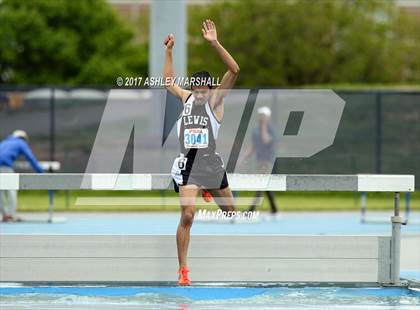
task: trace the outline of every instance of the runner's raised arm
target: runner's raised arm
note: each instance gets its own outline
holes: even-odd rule
[[[175,83],[175,78],[176,78],[175,74],[173,70],[173,58],[172,53],[175,40],[173,35],[169,34],[165,39],[164,43],[165,47],[164,75],[165,87],[170,92],[181,100],[183,105],[191,92],[183,89]]]
[[[234,59],[218,40],[218,37],[215,23],[211,20],[207,19],[203,24],[202,29],[203,37],[210,43],[226,66],[228,70],[227,71],[222,78],[220,86],[217,88],[215,94],[216,98],[216,102],[220,101],[227,93],[227,91],[233,87],[235,83],[240,71],[240,67]]]

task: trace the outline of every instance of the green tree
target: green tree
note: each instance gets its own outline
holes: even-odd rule
[[[0,4],[0,83],[17,84],[97,84],[114,85],[116,76],[123,75],[147,75],[147,46],[136,44],[133,39],[133,32],[120,19],[111,7],[103,0],[33,0],[29,1],[13,0],[2,0]]]
[[[246,0],[242,1],[216,1],[208,6],[191,6],[189,12],[189,72],[206,69],[216,76],[223,74],[224,67],[210,47],[201,37],[201,21],[208,17],[215,21],[221,41],[233,55],[241,67],[241,72],[237,85],[244,87],[266,86],[270,87],[341,83],[415,83],[420,81],[419,73],[420,67],[419,35],[420,23],[419,19],[402,12],[398,9],[393,1],[369,0],[320,0],[316,1],[304,0]]]

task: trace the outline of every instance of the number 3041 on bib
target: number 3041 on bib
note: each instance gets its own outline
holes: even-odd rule
[[[208,146],[208,129],[206,128],[190,128],[184,130],[184,147],[187,148],[207,148]]]

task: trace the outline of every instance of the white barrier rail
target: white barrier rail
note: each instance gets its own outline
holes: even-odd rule
[[[232,190],[243,191],[268,190],[273,191],[340,191],[373,192],[409,192],[414,191],[414,175],[368,175],[364,174],[352,175],[289,175],[275,174],[271,175],[265,174],[229,174],[228,179]],[[85,190],[163,190],[172,188],[172,180],[170,175],[166,174],[71,174],[67,173],[63,174],[58,173],[52,174],[15,174],[0,174],[0,190],[76,190],[80,189]]]

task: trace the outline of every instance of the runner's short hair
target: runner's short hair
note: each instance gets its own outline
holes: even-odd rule
[[[191,82],[190,85],[191,89],[194,87],[204,86],[208,86],[211,90],[213,88],[212,81],[212,77],[208,71],[206,71],[202,70],[204,71],[199,71],[192,74],[191,78]]]

